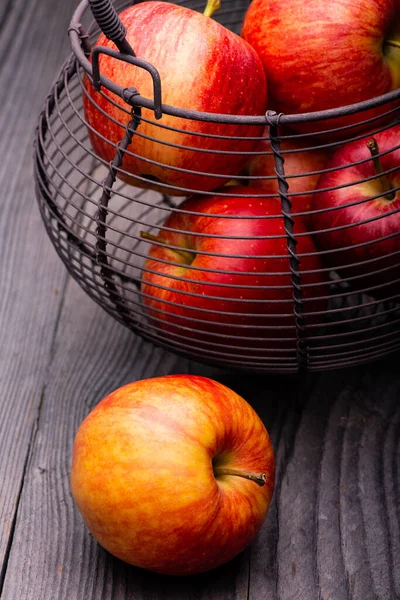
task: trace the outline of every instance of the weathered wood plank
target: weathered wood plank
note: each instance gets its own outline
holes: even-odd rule
[[[74,2],[53,3],[16,0],[0,6],[0,54],[8,58],[0,64],[0,129],[0,181],[2,192],[2,210],[0,214],[0,279],[3,285],[0,300],[0,379],[3,384],[0,411],[0,560],[6,570],[2,600],[268,600],[393,600],[400,598],[400,426],[398,357],[371,366],[313,377],[298,390],[298,379],[228,373],[201,366],[153,348],[126,331],[87,298],[72,280],[65,291],[66,273],[47,240],[34,202],[31,160],[31,134],[45,94],[67,45],[66,30]],[[102,550],[88,534],[70,496],[69,477],[73,437],[79,424],[94,404],[115,387],[142,377],[189,370],[216,377],[246,397],[263,418],[272,435],[277,454],[277,483],[273,504],[260,534],[251,548],[229,564],[212,573],[188,579],[159,577],[125,565]],[[65,301],[59,324],[58,319],[64,297]]]
[[[2,386],[0,402],[0,532],[0,589],[21,486],[30,442],[35,429],[45,375],[66,279],[66,272],[50,247],[36,207],[32,174],[32,135],[44,98],[67,47],[65,31],[74,0],[60,3],[15,1],[1,3],[0,12],[0,132],[0,178],[1,200],[0,223],[0,278],[1,284],[0,307],[0,379]]]
[[[68,599],[159,600],[248,600],[297,600],[394,599],[399,592],[399,511],[398,480],[399,410],[397,404],[400,382],[396,372],[396,360],[343,372],[315,376],[300,386],[299,379],[233,374],[201,366],[153,348],[125,330],[88,299],[72,280],[68,287],[34,446],[22,496],[4,589],[4,600]],[[86,530],[73,504],[68,485],[73,437],[79,424],[94,404],[112,389],[129,381],[158,374],[193,371],[212,376],[229,385],[250,400],[270,430],[277,453],[277,481],[274,501],[262,531],[252,547],[231,563],[211,573],[191,578],[170,578],[157,576],[123,564],[98,547]]]
[[[71,281],[68,288],[34,446],[23,492],[4,590],[5,600],[64,599],[167,600],[206,600],[320,599],[329,600],[395,598],[399,591],[399,540],[398,451],[400,427],[397,401],[400,386],[395,359],[379,365],[317,376],[302,384],[298,379],[234,374],[203,367],[152,348],[115,323]],[[210,375],[229,385],[250,400],[270,430],[277,453],[277,481],[274,501],[262,531],[251,548],[231,563],[209,574],[187,579],[161,577],[121,563],[99,547],[87,532],[73,504],[69,488],[69,475],[73,436],[79,424],[96,402],[114,388],[134,379],[188,370]]]
[[[195,578],[191,580],[159,577],[125,565],[113,558],[96,544],[85,529],[82,519],[73,505],[69,485],[69,477],[73,437],[80,423],[95,403],[112,390],[130,381],[150,376],[191,370],[216,377],[219,371],[192,363],[152,347],[125,330],[83,294],[75,282],[70,280],[56,340],[54,358],[51,364],[35,442],[26,476],[3,592],[5,600],[36,598],[43,600],[106,598],[121,599],[172,598],[176,599],[225,598],[229,600],[247,600],[248,556],[244,554],[230,565],[217,570],[214,574]]]
[[[399,467],[400,411],[398,401],[400,394],[400,381],[397,368],[398,356],[379,364],[336,373],[329,373],[313,378],[300,396],[305,401],[300,414],[295,406],[288,409],[277,449],[278,474],[273,509],[274,522],[267,521],[251,555],[250,600],[277,598],[281,600],[344,600],[348,598],[354,600],[395,599],[400,596],[399,579],[399,556],[400,500],[398,480]],[[275,590],[271,579],[271,548],[276,545]]]

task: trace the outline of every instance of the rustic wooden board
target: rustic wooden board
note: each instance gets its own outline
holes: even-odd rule
[[[6,0],[0,6],[0,158],[0,180],[1,200],[0,223],[0,329],[1,333],[0,356],[0,378],[2,391],[0,401],[0,539],[0,591],[7,560],[7,554],[30,444],[34,438],[46,371],[66,281],[66,272],[51,249],[36,206],[32,173],[32,145],[34,128],[45,96],[68,46],[65,31],[74,2],[70,0],[60,3]]]
[[[199,373],[217,374],[214,370],[198,366],[159,350],[139,340],[115,322],[95,304],[71,281],[68,287],[55,345],[54,359],[51,364],[35,442],[26,476],[3,593],[5,598],[83,598],[142,598],[161,597],[186,598],[190,586],[181,579],[167,580],[124,565],[101,550],[88,534],[79,515],[73,505],[69,487],[69,475],[73,438],[78,426],[91,408],[105,395],[120,385],[139,378],[194,369]],[[232,581],[231,566],[221,570],[215,580],[218,584],[219,595],[209,595],[207,591],[213,580],[207,577],[197,578],[193,598],[211,597],[246,598],[248,575],[247,571],[248,561],[239,559],[236,569],[237,575]],[[238,596],[235,588],[240,588]]]
[[[398,482],[399,462],[399,406],[400,382],[395,358],[387,363],[316,377],[300,396],[297,408],[287,413],[278,448],[278,474],[275,501],[277,537],[276,541],[276,597],[287,599],[319,598],[336,600],[344,598],[367,599],[399,598],[399,510],[400,502]],[[251,572],[250,599],[275,597],[263,595],[264,579],[270,581],[271,571],[266,569],[264,577],[253,575],[262,571],[270,531],[266,526],[257,545],[260,552],[252,561]]]
[[[73,281],[69,281],[36,436],[24,485],[3,593],[6,600],[58,599],[197,600],[323,599],[338,600],[349,598],[360,600],[396,598],[399,593],[399,453],[400,413],[398,402],[400,387],[395,358],[380,364],[342,372],[316,376],[303,383],[300,379],[233,374],[198,365],[153,348],[125,330],[88,299]],[[277,485],[273,503],[265,524],[255,543],[233,562],[209,574],[190,578],[171,578],[159,576],[125,565],[100,548],[87,532],[70,496],[69,475],[73,438],[79,424],[91,408],[111,390],[129,381],[158,374],[188,371],[210,375],[229,385],[251,401],[271,432],[277,454]]]
[[[397,356],[372,366],[314,376],[305,381],[292,377],[272,377],[230,373],[196,364],[154,348],[122,328],[88,298],[66,272],[47,239],[34,199],[32,168],[32,133],[44,98],[67,47],[66,29],[76,1],[59,2],[26,0],[4,1],[0,7],[0,132],[0,188],[2,192],[0,219],[0,332],[0,380],[2,384],[0,403],[0,597],[4,600],[274,600],[395,600],[400,598],[400,381]],[[165,578],[125,565],[100,548],[88,533],[70,495],[69,478],[73,438],[79,424],[92,407],[112,389],[138,378],[177,372],[195,372],[215,377],[238,391],[253,404],[271,432],[277,456],[276,492],[266,521],[254,545],[233,561],[210,574],[189,578]]]

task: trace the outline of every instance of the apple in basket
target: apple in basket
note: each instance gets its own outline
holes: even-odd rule
[[[276,111],[290,114],[325,110],[364,101],[397,89],[400,85],[400,7],[396,0],[283,0],[253,0],[248,9],[243,24],[242,35],[257,51],[264,65],[270,90],[269,98],[271,107]],[[343,118],[306,124],[297,128],[317,131],[328,127],[336,127],[370,118],[388,110],[388,105]]]
[[[144,232],[142,236],[153,242],[143,270],[141,290],[154,333],[161,339],[221,359],[232,355],[245,361],[268,355],[273,357],[278,347],[287,359],[289,350],[296,357],[296,337],[292,283],[287,242],[279,199],[256,198],[261,190],[236,186],[228,188],[230,196],[202,196],[189,198],[170,214],[156,236]],[[323,311],[311,317],[310,312],[325,310],[326,291],[322,266],[313,241],[299,220],[295,228],[298,256],[303,255],[300,266],[305,312],[314,323],[322,318]]]
[[[325,148],[313,147],[312,143],[288,137],[283,137],[280,144],[284,165],[285,173],[289,187],[289,197],[292,203],[292,213],[305,213],[311,210],[312,198],[319,176],[319,171],[323,170],[331,152]],[[250,160],[245,170],[246,175],[256,178],[248,181],[253,188],[261,188],[265,193],[279,195],[278,180],[276,175],[274,156],[269,139],[261,140],[256,153]],[[301,216],[308,222],[312,217],[305,214]]]
[[[161,1],[148,1],[128,7],[119,15],[127,30],[127,38],[138,58],[151,63],[159,72],[162,84],[162,102],[166,105],[195,111],[233,115],[261,115],[265,113],[267,100],[267,84],[261,61],[252,47],[240,37],[210,18],[218,0],[210,0],[203,15],[190,9]],[[175,117],[165,114],[157,122],[152,111],[143,108],[141,122],[124,158],[120,177],[136,186],[149,187],[171,195],[187,195],[186,190],[212,190],[222,185],[241,170],[247,159],[245,152],[251,152],[259,141],[249,137],[262,135],[263,126],[239,124],[221,124]],[[115,144],[124,137],[126,126],[130,119],[129,105],[103,87],[101,92],[95,91],[88,77],[84,77],[83,110],[89,127],[89,136],[96,154],[107,163],[113,159],[116,151]],[[102,54],[100,58],[100,72],[123,88],[134,86],[143,97],[153,100],[153,85],[149,72]],[[97,46],[114,47],[102,34],[97,42]],[[231,140],[228,136],[243,138]]]
[[[377,298],[388,298],[400,292],[400,126],[395,126],[370,136],[344,145],[336,151],[326,166],[333,171],[322,174],[317,185],[318,192],[314,199],[314,208],[321,211],[313,216],[314,238],[317,245],[325,254],[325,261],[345,279],[354,278],[349,282],[354,290],[364,289]]]
[[[166,574],[186,575],[210,570],[230,560],[244,549],[257,534],[266,516],[273,492],[275,465],[272,445],[267,431],[259,416],[245,400],[229,388],[208,378],[192,375],[171,375],[138,381],[119,388],[100,402],[80,425],[74,441],[71,481],[73,497],[89,529],[98,542],[112,554],[133,565]]]

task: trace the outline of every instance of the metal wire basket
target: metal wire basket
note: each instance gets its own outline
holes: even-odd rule
[[[280,115],[270,110],[265,115],[243,116],[198,112],[162,104],[163,82],[157,79],[157,71],[134,55],[125,38],[125,31],[108,0],[90,0],[94,20],[86,0],[82,1],[73,16],[69,32],[72,50],[47,99],[38,124],[35,146],[35,173],[37,197],[44,224],[55,248],[71,274],[96,302],[129,329],[159,345],[191,358],[228,367],[263,372],[291,372],[345,367],[377,359],[400,348],[399,265],[399,226],[398,204],[394,201],[385,214],[317,229],[321,216],[340,210],[313,204],[316,178],[364,162],[363,160],[333,168],[287,170],[291,157],[313,152],[331,153],[345,142],[355,141],[367,135],[375,136],[399,123],[399,90],[359,104],[312,114]],[[175,169],[175,173],[192,176],[194,183],[211,176],[199,167],[202,155],[223,155],[233,171],[212,171],[214,184],[207,190],[166,183],[142,174],[128,180],[123,161],[135,158],[143,123],[149,123],[161,149],[174,145],[166,133],[182,133],[182,122],[189,123],[185,130],[199,122],[211,124],[206,133],[194,132],[195,145],[175,144],[181,152],[192,152],[191,168]],[[99,33],[98,22],[119,47],[114,58],[146,68],[153,76],[154,98],[142,97],[135,88],[125,89],[102,75],[97,57],[91,48]],[[101,138],[112,150],[113,160],[107,160],[94,150],[93,137],[102,138],[87,121],[83,105],[88,99],[86,77],[99,88],[100,110],[105,102],[113,102],[108,91],[125,101],[119,105],[121,130],[120,143]],[[237,34],[249,2],[234,0],[217,13],[216,19]],[[348,242],[350,232],[375,223],[387,223],[386,233],[367,240]],[[220,124],[253,128],[254,150],[243,149],[248,137],[221,133]],[[273,162],[275,172],[261,173],[251,166],[256,157]],[[355,206],[396,194],[399,188],[392,184],[392,188],[350,205]],[[204,2],[189,0],[175,3],[201,11]],[[206,219],[211,227],[201,232],[192,227],[195,220]],[[245,166],[238,172],[235,159],[245,155]],[[382,115],[372,118],[369,109],[380,106]],[[224,144],[220,150],[210,150],[216,139]],[[297,133],[292,128],[306,124],[307,132]],[[115,4],[117,11],[132,3],[120,1]],[[231,179],[241,186],[241,190],[226,184]],[[300,181],[308,183],[298,192],[295,183]],[[150,247],[161,251],[149,258]],[[351,124],[339,120],[351,114]],[[186,237],[185,249],[176,240]],[[322,134],[320,122],[328,123]]]

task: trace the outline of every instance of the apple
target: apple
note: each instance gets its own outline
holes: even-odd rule
[[[71,479],[72,494],[88,528],[97,541],[112,554],[130,564],[164,574],[187,575],[210,570],[230,560],[238,554],[254,539],[265,519],[273,493],[275,464],[272,445],[267,431],[259,416],[245,400],[229,388],[211,379],[194,375],[171,375],[138,381],[121,387],[102,400],[90,413],[79,427],[74,443]]]
[[[270,92],[269,97],[271,107],[279,113],[295,114],[331,109],[367,100],[394,90],[400,86],[400,11],[395,0],[307,0],[253,0],[245,16],[241,34],[257,51],[265,67]],[[340,127],[379,115],[389,109],[387,105],[343,118],[292,126],[299,130],[319,131],[327,127]],[[344,137],[355,134],[347,131],[340,133]]]
[[[143,237],[154,242],[144,266],[141,286],[143,301],[153,326],[153,332],[174,343],[187,343],[198,352],[216,352],[218,358],[228,357],[232,354],[247,361],[265,355],[275,356],[278,348],[287,359],[289,353],[296,358],[296,336],[292,280],[280,201],[276,198],[267,199],[257,198],[260,190],[247,187],[233,186],[225,189],[230,196],[192,196],[171,213],[157,235],[142,233]],[[322,266],[313,241],[299,221],[295,225],[297,240],[297,254],[302,255],[300,267],[305,311],[308,322],[321,322],[323,313],[311,316],[312,311],[325,311],[326,290]]]
[[[289,196],[292,203],[292,213],[306,213],[311,210],[312,198],[319,176],[319,171],[323,170],[328,160],[331,151],[324,147],[314,147],[308,142],[288,137],[281,140],[280,146],[284,162],[285,173],[289,187]],[[249,180],[249,184],[255,188],[260,188],[268,194],[276,194],[279,198],[278,180],[276,175],[274,156],[269,139],[261,141],[256,151],[261,153],[253,155],[244,172],[249,176],[258,178]],[[301,217],[308,221],[313,217],[306,214]]]
[[[350,283],[355,290],[374,288],[370,290],[370,294],[379,298],[387,298],[399,292],[400,264],[399,258],[400,244],[400,194],[398,189],[400,185],[400,126],[394,126],[374,135],[343,145],[333,155],[326,167],[333,170],[325,173],[319,179],[313,208],[320,211],[313,216],[314,238],[318,247],[325,252],[325,261],[345,279],[355,277]]]
[[[148,1],[128,7],[119,15],[127,30],[127,39],[136,52],[137,57],[150,63],[157,68],[161,77],[163,104],[203,112],[233,115],[261,115],[265,113],[267,101],[267,88],[265,74],[260,60],[253,48],[239,36],[230,31],[211,18],[213,1],[210,0],[205,15],[190,9],[161,1]],[[153,112],[143,108],[141,122],[124,159],[120,177],[133,185],[150,188],[172,195],[187,195],[187,190],[213,190],[239,173],[247,159],[245,152],[252,152],[259,140],[246,138],[262,135],[263,126],[212,123],[175,117],[164,114],[160,121],[155,121]],[[88,77],[84,77],[83,110],[89,127],[89,136],[93,147],[98,156],[108,163],[116,153],[115,144],[124,137],[126,125],[130,119],[129,107],[123,100],[103,87],[102,94],[95,91]],[[153,99],[152,79],[147,71],[102,54],[100,58],[100,72],[123,88],[134,86],[146,98]],[[101,35],[95,46],[113,47],[113,43]],[[238,136],[246,139],[232,140],[228,136]]]

